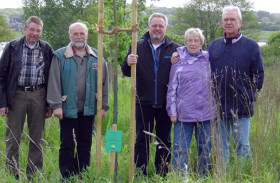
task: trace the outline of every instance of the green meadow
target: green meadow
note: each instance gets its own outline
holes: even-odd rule
[[[259,35],[258,36],[258,40],[260,41],[264,41],[265,43],[268,39],[270,35],[273,31],[261,31]]]
[[[213,151],[211,159],[211,171],[208,179],[203,179],[195,174],[196,158],[196,149],[195,140],[192,141],[188,163],[188,169],[187,174],[190,182],[230,182],[275,183],[280,181],[280,120],[279,116],[280,112],[280,67],[279,60],[274,60],[273,64],[269,64],[265,68],[265,80],[263,88],[258,94],[255,106],[255,114],[251,121],[250,131],[251,151],[252,149],[251,158],[246,162],[236,157],[234,153],[234,148],[231,149],[230,163],[225,171],[221,165],[220,167],[217,156]],[[118,85],[118,130],[122,130],[122,149],[120,153],[117,153],[117,165],[116,182],[129,182],[128,176],[129,164],[129,134],[130,112],[130,79],[119,76]],[[60,143],[59,126],[59,122],[57,118],[53,117],[46,120],[44,140],[44,164],[43,171],[37,174],[33,181],[36,182],[56,183],[61,181],[61,177],[58,165],[58,155]],[[113,93],[111,90],[110,95],[110,105],[111,107],[102,123],[102,143],[101,170],[99,174],[95,165],[95,153],[96,145],[94,136],[92,147],[91,160],[91,164],[87,171],[83,173],[82,178],[74,177],[68,182],[86,183],[91,182],[105,183],[110,182],[114,182],[114,175],[109,175],[110,159],[110,153],[105,150],[105,140],[106,130],[112,129],[113,117]],[[148,177],[144,176],[136,169],[135,174],[134,182],[168,182],[173,183],[182,182],[181,176],[171,171],[165,179],[155,174],[155,170],[153,163],[155,147],[151,144],[150,160],[148,170]],[[5,169],[5,117],[0,117],[0,182],[10,183],[17,182],[12,175]],[[20,178],[19,182],[27,182],[25,171],[28,148],[28,130],[25,125],[20,146]],[[264,61],[266,65],[267,59],[265,56]],[[155,141],[155,137],[153,137],[152,141]]]

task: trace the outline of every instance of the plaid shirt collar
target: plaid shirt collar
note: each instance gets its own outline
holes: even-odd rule
[[[28,48],[31,49],[39,49],[40,48],[39,43],[39,41],[37,41],[34,48],[30,48],[26,41],[26,37],[24,37],[24,39],[23,46]]]

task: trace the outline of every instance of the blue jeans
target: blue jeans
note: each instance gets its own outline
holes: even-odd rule
[[[210,128],[210,121],[198,122],[182,122],[178,121],[174,126],[174,130],[173,153],[173,159],[172,164],[173,168],[178,169],[183,172],[184,171],[186,171],[185,166],[185,165],[187,161],[188,152],[190,145],[192,137],[193,131],[195,128],[195,136],[197,147],[198,154],[197,167],[197,172],[202,175],[206,176],[210,166],[211,141],[210,136],[211,131]]]
[[[232,129],[232,132],[236,149],[237,151],[237,156],[239,156],[243,157],[247,160],[249,159],[250,153],[249,132],[249,130],[250,118],[243,118],[239,119],[233,119],[221,120],[220,123],[217,123],[217,128],[218,136],[216,137],[217,149],[221,154],[226,164],[229,160],[230,144],[230,129]]]

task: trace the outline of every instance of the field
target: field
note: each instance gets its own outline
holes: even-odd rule
[[[264,87],[258,95],[258,101],[255,106],[255,116],[251,119],[250,136],[252,154],[251,159],[247,162],[242,161],[234,155],[230,159],[230,164],[226,172],[218,164],[216,160],[216,156],[213,152],[211,175],[204,182],[250,182],[275,183],[280,181],[280,127],[279,123],[280,101],[280,65],[276,64],[265,68],[265,80]],[[128,182],[128,174],[129,164],[128,160],[129,148],[129,127],[130,105],[130,82],[128,78],[123,78],[119,77],[118,122],[118,129],[123,132],[122,141],[122,152],[117,154],[118,163],[117,174],[116,178],[117,182]],[[60,182],[61,178],[58,166],[59,136],[59,123],[57,119],[53,117],[46,121],[44,144],[44,164],[43,171],[34,178],[34,182],[38,182],[55,183]],[[91,165],[86,173],[84,173],[82,179],[78,177],[73,177],[72,182],[114,182],[114,177],[109,175],[110,153],[105,151],[105,138],[106,130],[112,129],[113,113],[112,107],[111,108],[102,124],[102,150],[101,171],[99,175],[95,167],[95,137],[92,148]],[[149,175],[146,177],[136,170],[137,175],[133,182],[180,182],[180,175],[170,172],[165,179],[155,174],[153,163],[155,147],[151,147],[150,161],[148,169]],[[5,182],[10,183],[17,182],[14,178],[5,168],[5,118],[0,116],[0,170],[1,182]],[[20,148],[20,182],[27,182],[25,172],[26,161],[28,150],[28,131],[25,127]],[[195,158],[196,150],[194,139],[191,146],[190,157],[188,162],[189,168],[188,174],[189,176],[189,182],[203,182],[194,172],[196,162]],[[110,105],[113,106],[113,92],[110,93]],[[233,147],[230,151],[234,151]]]
[[[261,31],[259,35],[258,34],[258,38],[259,42],[266,42],[268,39],[270,35],[273,31]]]

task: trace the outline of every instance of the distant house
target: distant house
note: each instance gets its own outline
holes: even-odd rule
[[[9,27],[13,29],[17,29],[22,28],[23,24],[23,19],[19,18],[14,18],[10,19],[10,20],[8,24],[8,28]]]

